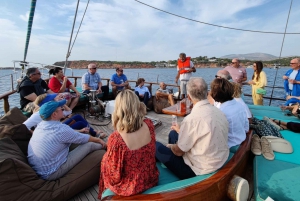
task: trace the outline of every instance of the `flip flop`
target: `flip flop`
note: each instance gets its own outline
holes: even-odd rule
[[[100,130],[99,129],[96,133],[96,137],[103,139],[107,137],[108,135],[102,131]]]

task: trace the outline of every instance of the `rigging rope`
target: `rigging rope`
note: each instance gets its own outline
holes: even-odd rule
[[[70,38],[69,42],[68,51],[67,51],[65,63],[64,68],[64,75],[66,70],[68,58],[69,57],[71,52],[70,53],[70,49],[72,38],[73,33],[76,20],[78,9],[79,4],[80,0],[78,0],[77,3],[75,14],[73,24]]]
[[[294,32],[296,33],[291,32],[289,33],[283,32],[285,33],[280,32],[264,31],[255,30],[243,29],[231,27],[223,26],[214,24],[201,21],[196,20],[182,16],[166,11],[155,7],[142,2],[137,0],[133,0],[139,3],[149,7],[160,11],[168,14],[171,15],[184,19],[199,23],[211,26],[213,26],[221,28],[230,29],[238,31],[253,32],[257,33],[270,34],[300,34],[300,33]]]
[[[270,99],[269,103],[269,107],[271,104],[274,90],[274,88],[276,81],[278,70],[280,68],[277,68],[276,71],[273,85]],[[286,24],[285,31],[284,33],[286,33],[287,27],[289,19],[290,13],[292,6],[293,0],[291,0],[290,6],[287,19]],[[285,36],[287,34],[284,34],[283,37],[283,39],[281,47],[280,54],[278,59],[280,59],[282,54],[283,44],[284,44]]]
[[[83,16],[78,29],[75,37],[71,48],[70,51],[71,52],[73,47],[78,35],[80,29],[84,18],[89,4],[90,0],[88,0],[85,11],[84,12]]]

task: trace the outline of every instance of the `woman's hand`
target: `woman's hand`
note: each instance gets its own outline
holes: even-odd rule
[[[252,80],[251,80],[247,82],[249,83],[248,84],[252,85],[256,83]]]

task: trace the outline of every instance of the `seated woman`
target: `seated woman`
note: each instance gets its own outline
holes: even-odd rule
[[[39,110],[41,106],[47,102],[52,101],[58,101],[63,99],[61,94],[43,94],[38,96],[34,103],[36,106],[34,112],[24,123],[29,130],[33,131],[37,124],[41,122],[42,118],[40,117]],[[63,123],[68,125],[75,130],[82,133],[88,133],[96,137],[105,138],[107,135],[101,131],[96,131],[91,127],[90,127],[88,123],[82,116],[77,114],[77,115],[70,116],[72,117],[66,119]],[[64,105],[64,112],[63,110],[64,116],[69,116],[72,112],[72,111],[68,106]]]
[[[74,91],[76,94],[77,95],[67,94],[66,96],[67,102],[67,106],[69,106],[72,110],[76,105],[80,97],[80,93],[78,91],[72,84],[68,79],[66,76],[64,76],[62,68],[58,67],[53,68],[55,69],[50,69],[49,72],[49,74],[53,74],[53,77],[49,80],[48,87],[55,93],[59,93],[70,92],[70,89]]]
[[[112,117],[112,124],[115,130],[109,137],[107,145],[107,151],[103,157],[101,164],[101,169],[99,185],[99,191],[98,198],[100,199],[103,191],[107,188],[119,195],[126,196],[134,195],[142,192],[156,185],[157,186],[159,173],[156,166],[155,153],[155,133],[153,123],[148,119],[144,119],[146,112],[146,108],[144,104],[139,102],[139,100],[135,93],[129,90],[122,90],[117,96],[115,102],[115,108]]]
[[[146,87],[144,86],[145,80],[144,78],[139,78],[137,81],[137,86],[135,88],[135,93],[138,97],[140,101],[143,101],[147,108],[147,106],[148,102],[151,97],[151,93],[149,91],[148,87]],[[149,110],[148,107],[147,110]]]
[[[236,101],[242,105],[245,111],[247,117],[249,121],[249,124],[253,123],[252,122],[252,116],[251,112],[249,108],[245,103],[243,99],[241,97],[242,92],[241,87],[241,85],[237,83],[233,82],[230,83],[232,84],[234,88],[234,92],[233,97]]]
[[[223,78],[219,79],[214,79],[211,84],[211,95],[214,100],[220,103],[220,109],[225,115],[229,123],[228,144],[229,149],[234,146],[239,145],[245,140],[246,134],[249,130],[249,122],[247,118],[246,113],[242,105],[236,101],[233,97],[234,91],[233,85],[227,80]]]

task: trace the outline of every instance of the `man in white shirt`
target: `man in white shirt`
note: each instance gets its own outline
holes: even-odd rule
[[[169,143],[166,147],[161,142],[156,142],[156,158],[160,161],[177,176],[181,179],[185,179],[193,177],[197,175],[208,174],[217,170],[225,163],[229,155],[229,150],[227,145],[228,137],[228,122],[224,114],[218,109],[207,102],[207,85],[202,78],[191,78],[187,84],[188,99],[190,99],[194,106],[190,114],[184,118],[180,126],[178,124],[171,127],[172,130],[169,135]]]

